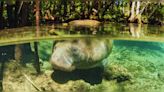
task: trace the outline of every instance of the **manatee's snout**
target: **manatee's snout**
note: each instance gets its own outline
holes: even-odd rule
[[[51,57],[50,61],[53,66],[53,68],[58,69],[64,71],[71,71],[75,69],[75,67],[73,65],[73,59],[68,52],[68,49],[62,48],[56,48],[53,53]]]

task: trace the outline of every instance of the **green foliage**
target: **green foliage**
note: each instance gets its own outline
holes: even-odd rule
[[[131,7],[130,0],[71,0],[73,1],[67,0],[41,0],[40,11],[41,15],[40,16],[42,23],[46,23],[47,19],[48,21],[52,21],[63,22],[68,21],[76,19],[86,19],[107,20],[114,22],[127,22],[127,19],[130,15],[130,11]],[[164,18],[164,4],[162,1],[156,0],[146,0],[142,2],[141,3],[140,10],[141,10],[145,7],[141,16],[142,21],[145,23],[152,22],[152,23],[163,22]],[[30,1],[29,10],[29,14],[28,18],[31,24],[34,24],[35,22],[35,2],[31,0]],[[5,2],[3,14],[4,19],[7,21],[8,21],[7,15],[6,4],[13,5],[15,5],[15,2],[18,1],[18,0],[0,0]],[[25,0],[19,0],[21,2],[22,1],[27,1]]]
[[[164,18],[164,5],[160,4],[156,5],[158,4],[152,4],[152,7],[156,7],[155,8],[153,12],[151,12],[151,16],[150,14],[148,18],[149,22],[155,23],[159,23],[163,22]],[[153,9],[149,10],[152,11],[152,10]]]

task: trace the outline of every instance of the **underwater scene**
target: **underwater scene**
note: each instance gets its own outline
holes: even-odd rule
[[[0,92],[164,92],[164,0],[0,0]]]
[[[1,57],[0,55],[1,65],[1,80],[3,80],[1,87],[3,84],[3,92],[33,92],[37,91],[46,92],[163,92],[164,88],[164,42],[133,41],[127,40],[113,40],[105,38],[85,38],[81,39],[49,40],[44,40],[37,42],[33,42],[22,44],[18,44],[6,46],[1,46],[0,49]],[[39,66],[36,64],[37,59],[39,59]],[[39,74],[36,72],[41,71]],[[41,69],[38,70],[38,66]],[[35,48],[37,45],[38,49]],[[35,51],[39,51],[36,53]]]

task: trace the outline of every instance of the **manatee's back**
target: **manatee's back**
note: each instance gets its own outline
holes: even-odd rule
[[[104,64],[102,64],[103,62],[102,61],[108,57],[111,52],[112,48],[112,41],[108,39],[83,39],[84,40],[79,40],[78,44],[77,46],[82,48],[78,49],[82,51],[78,51],[82,53],[80,54],[79,52],[78,57],[82,57],[79,59],[79,58],[75,60],[79,60],[80,61],[76,61],[76,67],[80,69],[84,69],[91,68],[98,66],[102,66]],[[85,59],[83,58],[85,55]]]
[[[91,20],[87,19],[85,20],[76,20],[69,22],[70,27],[71,26],[80,27],[96,27],[100,25],[100,22],[96,20]]]

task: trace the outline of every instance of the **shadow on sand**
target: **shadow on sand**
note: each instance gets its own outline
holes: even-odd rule
[[[82,70],[78,69],[71,72],[66,72],[58,70],[54,70],[54,71],[51,76],[51,77],[54,81],[58,83],[63,84],[69,81],[70,80],[79,80],[81,79],[85,81],[86,82],[90,83],[92,85],[96,84],[100,84],[102,81],[103,73],[104,69],[99,67],[95,67],[97,68],[88,69],[84,69]]]

